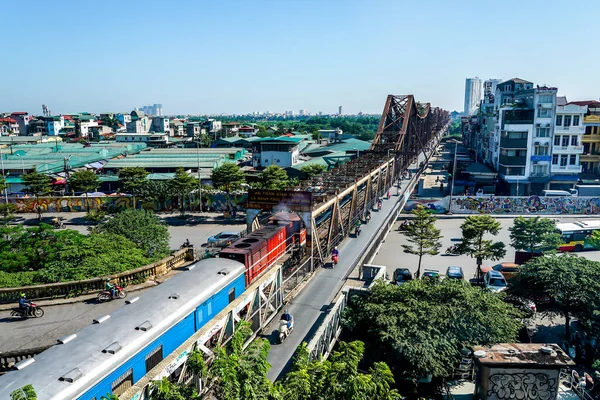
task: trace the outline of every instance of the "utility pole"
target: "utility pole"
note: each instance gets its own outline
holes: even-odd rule
[[[5,181],[5,185],[6,183],[6,178],[3,160],[3,156],[1,146],[0,149],[0,164],[1,162],[2,175]],[[8,204],[7,189],[6,187],[4,190],[5,205],[6,204]]]
[[[65,185],[65,195],[68,195],[68,187],[69,173],[69,169],[68,162],[72,156],[72,155],[67,156],[69,157],[64,157],[64,169],[66,178]]]
[[[453,196],[453,192],[456,179],[456,173],[457,149],[458,141],[454,140],[455,146],[453,166],[452,179],[452,183],[451,183],[448,213],[450,215],[452,214],[451,209]]]
[[[202,191],[201,174],[200,153],[199,148],[200,150],[200,143],[199,136],[196,137],[197,151],[197,159],[198,175],[199,187],[198,185],[199,197],[199,211],[201,212],[203,211],[202,200]]]

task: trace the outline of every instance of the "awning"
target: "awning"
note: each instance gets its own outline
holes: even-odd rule
[[[66,184],[66,179],[64,178],[56,178],[54,182],[52,183],[55,185],[59,185]]]
[[[578,180],[578,175],[553,175],[552,177],[552,181],[575,182],[579,181]]]

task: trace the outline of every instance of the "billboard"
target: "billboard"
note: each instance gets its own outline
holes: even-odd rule
[[[311,192],[301,191],[288,191],[272,190],[250,189],[248,195],[248,209],[272,210],[274,208],[279,206],[290,211],[307,212],[312,212],[312,196]]]

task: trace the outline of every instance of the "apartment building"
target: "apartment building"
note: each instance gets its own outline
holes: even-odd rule
[[[584,133],[582,137],[582,141],[583,151],[580,158],[582,169],[582,176],[585,178],[591,178],[595,179],[600,178],[600,102],[592,100],[590,101],[579,101],[568,103],[571,104],[588,107],[583,118],[583,125]]]
[[[584,121],[584,116],[587,111],[587,105],[581,105],[568,103],[564,97],[559,98],[556,107],[553,139],[550,189],[565,190],[571,188],[578,182],[580,174],[582,170],[580,159],[584,149],[582,142],[582,138],[585,132]]]

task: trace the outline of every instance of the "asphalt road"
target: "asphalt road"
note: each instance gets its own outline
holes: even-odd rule
[[[436,227],[441,230],[441,234],[443,235],[441,253],[435,256],[424,256],[422,260],[422,270],[427,269],[437,270],[444,275],[448,266],[458,266],[462,267],[466,279],[473,278],[476,272],[476,260],[466,255],[454,256],[448,256],[444,254],[447,247],[461,239],[460,226],[465,218],[453,219],[440,219],[436,223]],[[418,263],[418,256],[404,253],[401,244],[408,244],[404,235],[397,229],[401,222],[397,221],[394,229],[387,237],[385,242],[380,248],[378,253],[373,260],[372,264],[386,266],[390,278],[396,268],[408,268],[412,273],[416,272]],[[513,225],[513,218],[497,218],[503,228],[496,237],[490,235],[489,239],[505,243],[507,251],[506,256],[500,261],[484,261],[483,266],[490,266],[502,262],[514,262],[515,249],[510,246],[510,240],[508,228]],[[576,254],[594,261],[600,261],[600,251],[585,251]],[[582,219],[577,217],[560,218],[561,222],[570,222]]]
[[[10,351],[54,344],[58,338],[78,331],[89,324],[97,317],[108,314],[124,304],[124,300],[114,300],[110,302],[99,304],[94,301],[53,306],[44,308],[45,314],[40,320],[34,318],[23,320],[11,318],[10,311],[0,311],[0,353]],[[211,236],[223,231],[240,231],[245,229],[245,225],[227,225],[208,224],[204,225],[169,227],[171,235],[171,248],[178,249],[185,239],[189,238],[190,242],[196,246],[200,246]],[[87,234],[87,226],[67,225],[68,229],[76,229]],[[134,292],[131,296],[137,296],[149,288],[141,291]]]

